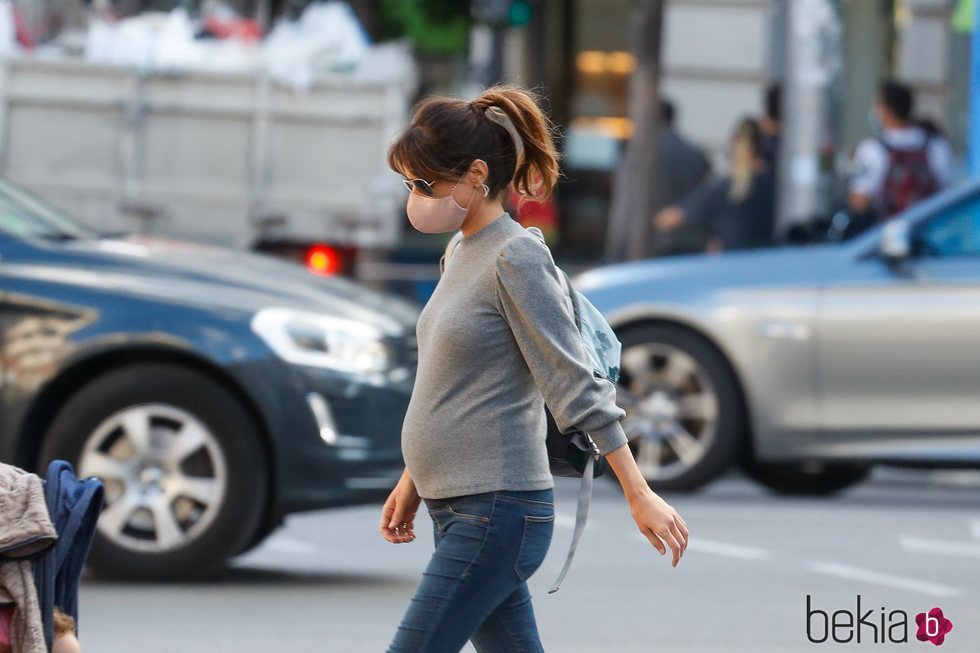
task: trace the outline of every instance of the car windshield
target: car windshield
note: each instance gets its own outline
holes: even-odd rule
[[[0,233],[24,239],[66,240],[98,237],[97,232],[81,224],[55,207],[29,192],[0,179]]]

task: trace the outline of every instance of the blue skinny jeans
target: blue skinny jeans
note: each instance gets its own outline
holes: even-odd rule
[[[526,580],[538,569],[545,557],[553,535],[555,514],[552,489],[527,491],[498,491],[437,500],[424,500],[433,523],[435,550],[406,612],[387,653],[458,653],[469,639],[479,653],[543,653]]]

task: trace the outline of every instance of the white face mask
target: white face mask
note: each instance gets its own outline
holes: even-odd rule
[[[472,204],[476,189],[474,188],[467,206],[462,208],[454,199],[453,194],[459,184],[459,180],[449,194],[440,198],[431,198],[415,192],[410,193],[406,209],[411,224],[419,231],[423,233],[440,233],[456,231],[460,228]]]

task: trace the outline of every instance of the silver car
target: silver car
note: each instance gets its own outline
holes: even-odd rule
[[[934,196],[892,220],[843,243],[631,262],[595,269],[575,277],[574,283],[607,318],[623,342],[620,404],[628,413],[622,422],[641,470],[653,489],[693,489],[708,482],[736,463],[769,488],[788,493],[830,493],[865,478],[872,465],[980,467],[980,183],[972,182]]]

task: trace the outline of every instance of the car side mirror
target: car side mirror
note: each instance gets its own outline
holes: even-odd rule
[[[879,250],[882,256],[891,263],[897,263],[909,257],[911,253],[911,239],[907,222],[899,219],[890,221],[885,224],[879,244]]]

